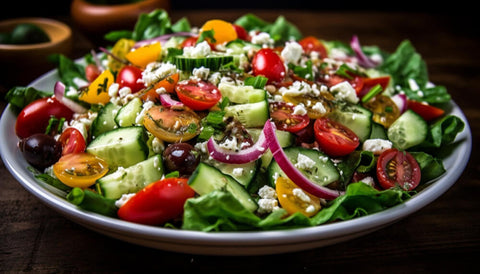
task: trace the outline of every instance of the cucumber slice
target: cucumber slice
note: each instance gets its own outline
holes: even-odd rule
[[[262,101],[267,99],[266,91],[262,89],[256,89],[251,86],[237,86],[232,84],[226,83],[220,83],[218,87],[223,97],[228,97],[229,101],[232,103],[242,104],[247,103],[253,103]]]
[[[156,155],[125,169],[119,169],[115,172],[101,178],[97,181],[96,186],[97,192],[106,197],[112,199],[119,199],[124,194],[133,193],[137,192],[149,184],[162,178],[164,172],[161,155]]]
[[[207,68],[213,71],[217,71],[224,65],[233,61],[233,56],[225,55],[227,56],[219,56],[197,57],[187,57],[180,55],[174,57],[174,62],[176,66],[179,70],[186,71],[193,71],[194,68],[198,68],[203,67]]]
[[[234,117],[242,123],[246,127],[262,127],[269,118],[269,107],[267,99],[259,102],[253,103],[241,104],[233,105],[225,107],[225,117]]]
[[[392,142],[393,146],[401,150],[405,150],[409,148],[420,144],[426,139],[428,131],[428,125],[426,121],[419,115],[413,111],[409,109],[402,114],[396,121],[392,123],[387,132],[388,139]]]
[[[306,156],[314,162],[312,166],[305,169],[301,168],[299,170],[308,178],[319,185],[324,186],[339,180],[340,176],[337,168],[328,156],[317,150],[298,147],[291,147],[283,149],[289,159],[294,165],[300,164],[302,163],[298,163],[299,154]],[[286,177],[285,173],[281,169],[275,160],[273,159],[267,170],[270,185],[275,185],[275,181],[278,176]]]
[[[248,163],[242,164],[229,164],[223,163],[216,161],[205,162],[220,170],[224,174],[231,176],[234,179],[240,184],[246,188],[247,188],[255,176],[257,172],[258,162],[254,161]]]
[[[289,132],[280,130],[276,130],[276,136],[282,148],[285,148],[290,146],[294,144],[295,140],[295,135]],[[270,164],[273,158],[273,154],[272,153],[269,149],[261,156],[260,161],[260,171],[265,172]],[[258,137],[263,129],[253,128],[249,128],[251,129],[247,129],[251,136],[254,141],[258,140]]]
[[[147,141],[147,136],[143,127],[137,126],[130,127],[119,128],[103,133],[93,140],[87,147],[86,151],[99,157],[107,161],[111,170],[114,170],[119,167],[127,168],[146,159],[149,151],[146,141]]]
[[[115,117],[118,111],[122,107],[109,102],[99,111],[97,116],[92,123],[90,130],[90,135],[91,133],[92,138],[95,138],[101,134],[116,128],[118,126],[115,121]]]
[[[188,183],[193,190],[200,195],[204,195],[216,190],[221,190],[230,192],[245,208],[253,212],[259,207],[249,194],[246,189],[230,176],[224,174],[214,167],[201,162],[190,177]]]
[[[329,114],[330,118],[342,124],[352,130],[358,137],[361,142],[363,142],[369,138],[371,133],[372,127],[372,117],[373,115],[371,111],[363,107],[358,105],[346,104],[342,104],[337,107],[333,112]]]
[[[136,125],[136,120],[137,116],[142,112],[143,106],[142,100],[138,97],[135,97],[125,105],[119,109],[117,114],[114,119],[117,125],[121,127],[133,126]]]

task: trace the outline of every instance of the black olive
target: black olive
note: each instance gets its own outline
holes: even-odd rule
[[[188,143],[174,143],[167,146],[163,153],[164,158],[166,167],[170,172],[174,171],[178,171],[182,175],[189,175],[193,173],[199,162],[198,154],[193,146]]]
[[[38,133],[23,139],[19,142],[19,148],[27,162],[34,167],[42,170],[54,164],[61,157],[62,153],[62,147],[61,143],[54,139],[52,136],[44,134]]]

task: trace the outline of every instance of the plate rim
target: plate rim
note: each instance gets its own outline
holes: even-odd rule
[[[172,251],[189,253],[219,255],[271,254],[302,250],[333,244],[347,240],[345,236],[350,235],[354,238],[392,224],[423,208],[444,194],[462,175],[469,161],[472,145],[472,135],[468,120],[456,103],[452,100],[452,113],[461,118],[465,124],[465,128],[457,137],[455,142],[460,143],[450,157],[461,152],[464,157],[456,157],[452,163],[453,170],[447,170],[443,177],[437,179],[406,202],[380,212],[350,220],[310,227],[284,230],[266,231],[218,232],[209,232],[180,230],[136,224],[90,212],[85,211],[75,206],[64,199],[49,186],[35,179],[31,173],[26,168],[27,164],[16,147],[12,147],[14,140],[19,141],[15,135],[8,134],[13,128],[15,116],[9,103],[3,111],[0,121],[1,136],[8,142],[0,142],[0,153],[3,161],[8,170],[23,187],[49,207],[69,219],[90,229],[111,237],[136,244]],[[56,68],[39,77],[28,86],[36,87],[55,80],[59,76]],[[255,251],[260,246],[265,248]],[[266,247],[272,247],[267,251]]]

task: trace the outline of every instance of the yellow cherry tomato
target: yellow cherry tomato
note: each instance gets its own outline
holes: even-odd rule
[[[386,128],[390,127],[390,125],[401,115],[400,111],[398,107],[391,98],[391,97],[380,94],[371,99],[362,105],[373,112],[373,118],[372,116],[373,121],[382,125]]]
[[[53,165],[53,171],[56,177],[63,183],[68,186],[73,187],[86,188],[94,184],[96,180],[104,176],[108,171],[108,164],[102,159],[92,154],[83,152],[81,153],[73,153],[67,154],[61,157],[58,162]]]
[[[237,33],[233,25],[230,23],[223,20],[218,19],[214,19],[208,21],[201,27],[200,32],[206,31],[213,30],[214,34],[214,36],[213,36],[215,40],[214,44],[221,44],[232,41],[236,39],[237,39]]]
[[[158,42],[150,44],[132,50],[125,55],[126,59],[132,63],[132,64],[141,68],[145,68],[149,63],[159,60],[161,56],[161,44]]]
[[[193,111],[187,108],[183,109],[179,109],[167,108],[160,105],[155,105],[146,112],[143,123],[146,129],[153,135],[159,139],[164,141],[173,143],[175,142],[188,141],[198,135],[200,127],[200,117]]]
[[[292,181],[288,178],[282,177],[278,177],[275,182],[275,186],[278,199],[281,206],[284,209],[290,214],[297,212],[299,212],[308,217],[315,215],[321,208],[320,199],[308,193],[300,188]]]
[[[126,61],[126,54],[131,51],[135,43],[135,41],[131,39],[121,38],[113,46],[111,51],[113,56],[108,55],[107,57],[108,63],[108,67],[111,71],[116,72],[120,71],[120,69],[126,64],[122,62],[113,57],[114,56],[118,58],[123,59]]]
[[[105,104],[109,102],[110,98],[109,93],[108,95],[108,90],[111,84],[115,82],[114,76],[110,70],[106,69],[85,89],[80,93],[79,100],[92,104]]]

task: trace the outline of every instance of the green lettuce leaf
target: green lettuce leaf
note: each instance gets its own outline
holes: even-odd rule
[[[298,40],[302,38],[302,34],[301,33],[296,26],[287,20],[286,20],[284,16],[280,16],[272,23],[266,21],[253,14],[247,14],[237,19],[234,23],[243,27],[248,31],[256,30],[269,33],[272,38],[276,42],[284,42],[288,41],[292,39]]]
[[[53,92],[43,91],[31,87],[15,86],[9,90],[5,96],[6,101],[10,104],[13,111],[17,114],[27,105],[37,99],[53,95]]]

